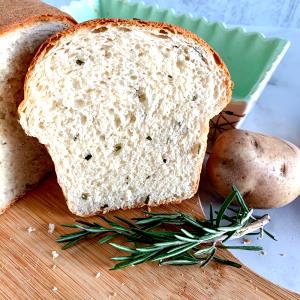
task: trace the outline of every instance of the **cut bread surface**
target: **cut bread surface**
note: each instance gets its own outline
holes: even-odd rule
[[[87,22],[54,37],[42,46],[27,75],[24,102],[19,106],[20,121],[27,134],[38,138],[41,143],[45,144],[54,162],[59,183],[66,197],[70,210],[77,215],[84,216],[121,208],[130,208],[145,205],[155,205],[191,198],[197,191],[201,167],[206,147],[209,119],[219,112],[230,101],[231,89],[231,82],[226,68],[219,58],[207,44],[189,32],[174,26],[150,22],[111,20],[98,20]]]
[[[0,54],[0,184],[0,214],[17,198],[21,197],[30,187],[34,185],[53,168],[52,162],[44,147],[35,139],[26,135],[24,131],[19,124],[17,110],[18,105],[23,99],[23,88],[24,78],[31,60],[39,46],[52,34],[65,29],[69,26],[68,22],[60,20],[51,20],[49,16],[46,21],[38,21],[23,25],[16,29],[5,32],[0,35],[0,41],[1,45]]]

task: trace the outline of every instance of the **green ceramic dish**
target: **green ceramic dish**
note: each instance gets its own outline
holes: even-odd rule
[[[185,14],[181,15],[175,13],[174,9],[161,9],[156,6],[148,6],[140,2],[136,3],[123,0],[82,0],[71,2],[70,6],[65,6],[60,9],[70,14],[79,22],[96,18],[135,18],[165,22],[175,24],[183,27],[193,32],[208,42],[220,55],[226,64],[231,74],[232,79],[234,82],[233,101],[238,107],[230,108],[238,114],[246,114],[260,94],[287,50],[289,46],[289,42],[279,38],[265,38],[261,33],[249,33],[241,28],[227,28],[223,23],[217,22],[210,22],[203,18],[194,18]]]

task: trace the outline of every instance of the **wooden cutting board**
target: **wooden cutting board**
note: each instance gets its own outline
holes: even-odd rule
[[[75,216],[69,213],[63,196],[54,176],[51,176],[36,189],[27,195],[0,217],[0,299],[155,299],[300,299],[300,295],[291,292],[275,285],[255,274],[245,266],[241,269],[224,266],[212,263],[204,269],[196,266],[159,266],[153,263],[144,264],[117,271],[108,271],[114,264],[109,258],[117,254],[117,250],[108,245],[99,246],[95,241],[85,242],[76,247],[63,251],[55,241],[59,235],[71,231],[58,225],[64,223],[73,223]],[[157,208],[156,211],[171,211],[177,209],[204,216],[199,200],[195,198],[178,205]],[[132,210],[113,213],[121,216],[132,217],[141,214],[140,210]],[[48,233],[48,223],[56,223],[56,228],[53,234]],[[55,260],[52,256],[53,249],[60,254]],[[229,252],[224,251],[224,255],[228,258],[235,259]],[[27,230],[30,226],[36,230],[30,233]],[[96,278],[98,271],[101,275]]]

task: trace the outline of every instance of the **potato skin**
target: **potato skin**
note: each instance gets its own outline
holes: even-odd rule
[[[220,135],[213,146],[212,153],[209,158],[207,164],[207,172],[209,180],[212,184],[216,192],[225,197],[231,192],[231,186],[235,184],[242,194],[247,205],[252,208],[272,208],[284,206],[292,201],[300,195],[300,149],[289,142],[261,134],[242,130],[234,129],[225,132]]]

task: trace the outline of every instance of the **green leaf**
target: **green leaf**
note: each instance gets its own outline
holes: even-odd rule
[[[245,250],[254,251],[261,251],[264,249],[260,246],[246,246],[248,245],[240,246],[231,246],[221,245],[217,245],[218,248],[229,249]]]
[[[235,231],[242,228],[242,225],[238,224],[234,226],[222,226],[218,227],[219,232],[220,231],[227,232]]]
[[[114,217],[122,222],[123,222],[129,226],[130,227],[135,227],[137,226],[128,220],[119,216],[114,216]]]
[[[210,253],[215,247],[213,246],[210,247],[202,249],[199,250],[194,253],[194,256],[198,257],[204,254]]]
[[[99,240],[98,241],[99,244],[103,244],[116,237],[120,235],[118,234],[110,234],[112,235],[107,235]]]
[[[112,243],[109,243],[110,245],[119,250],[120,250],[132,253],[137,253],[139,252],[135,250],[135,249],[122,245],[114,243],[110,242]]]
[[[65,250],[72,247],[85,238],[86,237],[82,237],[80,238],[79,238],[75,240],[69,242],[65,244],[62,248],[62,250]]]
[[[235,233],[235,231],[230,231],[232,232],[227,233],[227,237],[223,240],[223,244],[224,243],[232,237]]]
[[[276,241],[278,241],[278,239],[272,234],[268,231],[264,229],[263,228],[264,233],[272,239]]]
[[[179,245],[185,244],[185,241],[184,241],[172,240],[174,241],[166,242],[154,243],[154,246],[161,247],[167,247]]]
[[[186,236],[190,238],[195,239],[195,236],[186,230],[182,228],[180,229],[182,233],[183,232]]]
[[[85,236],[89,234],[89,232],[83,231],[78,231],[80,232],[76,232],[71,234],[63,235],[56,239],[56,242],[61,243],[73,240],[83,236]]]
[[[137,255],[139,256],[135,256],[137,257],[131,256],[131,260],[126,262],[120,263],[114,266],[111,270],[115,270],[124,268],[128,266],[136,265],[144,262],[147,261],[157,253],[155,252],[145,256]]]
[[[216,250],[216,248],[214,247],[206,259],[201,263],[201,267],[204,267],[211,261],[215,254]]]
[[[216,220],[216,227],[219,227],[221,221],[224,214],[226,210],[232,202],[236,196],[237,194],[238,193],[234,190],[233,190],[230,195],[226,198],[219,211]]]
[[[212,258],[219,263],[226,265],[232,266],[237,268],[241,268],[242,266],[242,265],[236,262],[229,260],[225,259],[215,256]]]
[[[197,245],[197,243],[190,243],[189,245],[171,253],[163,253],[153,259],[155,261],[160,260],[164,260],[164,259],[176,256],[191,249]]]
[[[249,211],[248,212],[245,216],[245,217],[242,218],[240,222],[241,225],[243,225],[251,218],[253,211],[253,209],[252,209]]]
[[[186,260],[180,259],[182,260],[178,259],[173,259],[175,260],[170,260],[162,261],[158,264],[163,265],[194,265],[198,263],[197,261]]]
[[[212,204],[210,202],[209,209],[209,213],[211,226],[214,226],[214,223],[213,210]]]
[[[104,228],[105,227],[99,228],[92,228],[85,226],[81,226],[83,225],[76,224],[76,228],[83,230],[87,232],[94,233],[100,233],[109,232],[112,230],[108,229]]]
[[[129,260],[133,257],[131,256],[115,256],[117,257],[112,257],[111,260],[118,261],[131,261]]]
[[[104,227],[99,224],[95,223],[90,223],[83,220],[75,220],[77,223],[91,227]]]
[[[197,240],[181,236],[177,235],[175,235],[173,236],[179,240],[187,242],[197,242]]]
[[[241,194],[235,185],[233,185],[232,188],[232,190],[236,193],[237,199],[239,203],[240,204],[244,211],[249,212],[249,210]]]
[[[109,219],[103,216],[99,215],[98,217],[104,221],[111,226],[118,224]]]
[[[200,228],[204,231],[208,232],[209,233],[216,233],[217,231],[213,229],[209,228],[206,227],[201,225],[201,224],[191,217],[187,215],[182,214],[184,215],[182,215],[184,219],[185,220],[190,224],[196,227]]]

